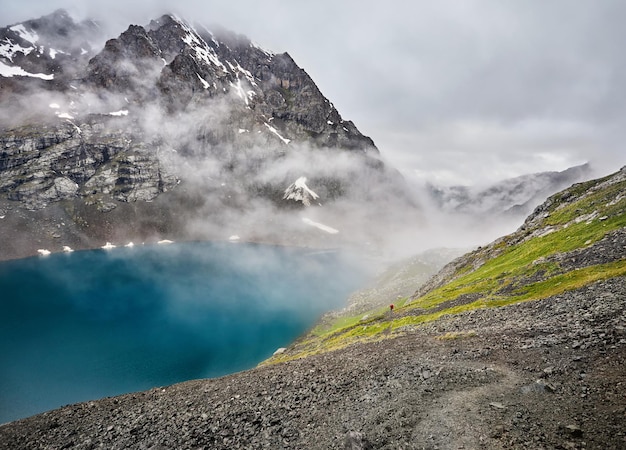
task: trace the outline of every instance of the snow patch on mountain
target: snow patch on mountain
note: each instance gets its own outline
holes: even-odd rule
[[[292,141],[289,139],[285,138],[273,127],[267,123],[265,123],[265,125],[269,130],[271,132],[277,136],[284,144],[288,144]],[[248,104],[246,100],[246,105]]]
[[[0,42],[0,56],[5,58],[12,62],[14,57],[16,53],[21,53],[25,56],[31,53],[34,49],[34,47],[23,47],[20,45],[15,43],[8,38],[7,38],[2,42]]]
[[[0,61],[0,76],[5,77],[22,76],[35,78],[39,78],[45,80],[54,80],[54,74],[32,73],[27,72],[20,67],[16,66],[10,66]]]
[[[232,72],[238,76],[240,75],[238,74],[243,74],[248,81],[249,81],[252,86],[258,86],[254,77],[251,72],[242,67],[236,60],[235,62],[236,64],[231,63],[230,61],[226,61]]]
[[[20,38],[33,44],[35,44],[39,39],[37,33],[31,30],[27,30],[23,24],[19,24],[8,28],[18,34]]]
[[[327,233],[331,234],[335,234],[339,233],[339,230],[333,228],[318,222],[316,222],[308,218],[302,218],[302,221],[308,225],[312,226],[326,232]]]
[[[210,85],[211,86],[209,82],[208,82],[197,73],[196,74],[198,78],[202,84],[204,88],[205,89],[209,89]]]
[[[186,33],[182,40],[194,50],[196,59],[201,62],[221,68],[224,72],[228,72],[227,68],[219,59],[214,49],[209,46],[198,34],[196,30],[184,21],[174,16],[171,17],[177,22]]]
[[[49,51],[49,55],[51,59],[55,59],[57,54],[61,54],[68,55],[68,53],[61,50],[50,48]]]
[[[236,83],[230,83],[231,87],[235,89],[236,94],[245,102],[246,106],[249,106],[249,101],[248,96],[246,92],[243,88],[241,84],[241,80],[239,78]]]
[[[285,190],[283,198],[285,200],[291,200],[303,203],[306,206],[310,206],[311,200],[315,200],[319,199],[319,195],[313,191],[306,185],[307,177],[300,177]]]

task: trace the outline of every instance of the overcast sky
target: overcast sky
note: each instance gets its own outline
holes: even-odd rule
[[[198,0],[152,1],[0,0],[3,26],[38,17],[61,7],[81,17],[106,15],[114,23],[118,34],[131,23],[142,24],[169,10],[187,19],[209,25],[216,22],[246,36],[273,52],[287,51],[305,69],[346,120],[353,120],[360,130],[374,139],[384,158],[413,180],[428,180],[444,184],[479,184],[532,172],[559,170],[589,161],[605,174],[626,165],[626,52],[622,49],[626,38],[626,1],[533,0],[425,1],[320,0],[313,2],[278,0],[202,1]]]

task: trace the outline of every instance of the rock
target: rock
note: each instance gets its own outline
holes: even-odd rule
[[[539,388],[544,390],[547,392],[553,393],[556,391],[556,387],[550,383],[549,383],[542,379],[538,379],[535,383]]]
[[[581,438],[583,436],[583,432],[581,428],[577,425],[572,424],[565,426],[565,430],[573,437],[577,438]]]
[[[345,440],[344,449],[349,450],[368,450],[373,448],[372,446],[361,432],[351,431],[347,433]]]
[[[129,134],[102,131],[102,124],[81,123],[79,134],[73,125],[65,124],[47,128],[43,137],[38,129],[31,127],[15,129],[0,136],[0,148],[4,147],[0,173],[0,193],[4,192],[10,199],[25,202],[35,209],[42,208],[51,203],[78,196],[87,197],[100,194],[110,194],[119,201],[149,201],[165,190],[174,186],[176,180],[163,169],[160,161],[143,146],[130,144]]]
[[[501,410],[505,410],[506,408],[506,406],[499,402],[492,402],[488,404],[495,409]]]

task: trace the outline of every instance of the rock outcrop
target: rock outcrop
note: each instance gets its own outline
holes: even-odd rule
[[[0,192],[6,193],[8,199],[20,202],[28,209],[42,209],[52,202],[82,197],[87,204],[95,203],[101,205],[106,201],[150,201],[163,191],[176,185],[176,179],[168,173],[154,150],[141,142],[133,142],[127,133],[108,127],[114,119],[106,123],[98,122],[84,123],[79,127],[73,124],[63,123],[45,128],[28,126],[6,132],[0,136]]]

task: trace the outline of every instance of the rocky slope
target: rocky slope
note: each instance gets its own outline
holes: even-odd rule
[[[496,310],[483,310],[446,318],[398,338],[352,346],[345,349],[212,380],[200,380],[67,407],[0,427],[0,448],[112,448],[208,448],[215,449],[260,448],[363,449],[367,448],[446,449],[471,448],[502,449],[616,449],[624,447],[623,418],[626,407],[624,392],[626,354],[624,304],[626,279],[622,278],[594,284],[578,291]],[[476,330],[472,334],[460,335],[460,330]],[[457,339],[447,337],[456,332]]]
[[[539,206],[519,230],[454,261],[422,287],[417,294],[398,303],[394,312],[375,310],[365,320],[360,313],[351,324],[345,318],[333,329],[305,338],[262,367],[218,379],[196,381],[66,407],[0,427],[0,448],[239,448],[448,449],[471,448],[502,449],[617,449],[626,446],[623,421],[626,410],[626,232],[626,167],[615,175],[570,187]]]
[[[245,37],[220,29],[213,31],[168,14],[144,26],[134,25],[99,48],[103,31],[92,21],[76,23],[64,11],[0,29],[0,194],[1,238],[14,243],[12,229],[21,225],[20,243],[2,249],[2,259],[33,254],[40,247],[59,249],[64,245],[94,247],[115,239],[145,241],[167,233],[173,239],[224,238],[224,225],[235,222],[242,224],[241,238],[274,240],[271,230],[282,227],[282,233],[305,242],[326,237],[323,232],[307,230],[293,213],[276,220],[286,202],[284,191],[299,177],[308,177],[310,186],[330,210],[336,201],[357,205],[375,201],[384,208],[390,198],[416,212],[415,205],[397,173],[384,165],[372,140],[361,133],[351,121],[344,119],[302,68],[286,53],[278,54],[262,49]],[[35,224],[53,217],[53,234],[41,233]]]

